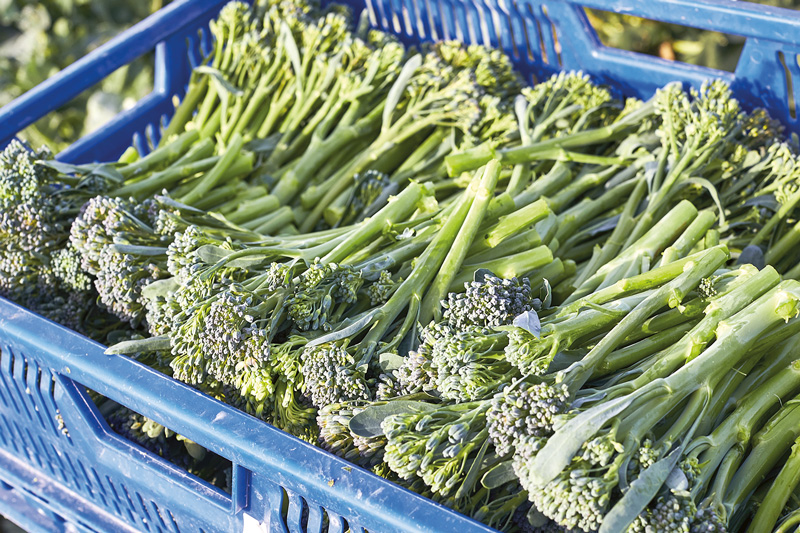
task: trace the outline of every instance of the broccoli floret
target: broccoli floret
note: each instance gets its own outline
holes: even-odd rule
[[[495,395],[491,402],[491,406],[487,413],[487,424],[490,437],[498,455],[503,456],[510,454],[528,438],[543,439],[552,435],[555,418],[567,410],[569,394],[566,386],[554,386],[544,383],[539,383],[520,389],[510,389]]]
[[[451,326],[457,329],[462,329],[472,326],[481,326],[492,327],[510,324],[516,316],[526,311],[531,310],[534,302],[529,280],[524,277],[521,282],[518,278],[504,279],[487,272],[482,279],[465,284],[466,292],[462,294],[450,293],[447,301],[443,302],[444,316]]]
[[[313,330],[331,330],[331,322],[335,322],[336,314],[336,307],[340,304],[350,304],[355,303],[358,297],[358,293],[364,282],[362,275],[349,266],[340,266],[334,263],[324,265],[316,259],[300,277],[300,281],[292,289],[292,294],[287,298],[285,303],[288,314],[298,329],[302,331]]]
[[[308,396],[312,404],[319,408],[335,403],[340,403],[351,400],[370,399],[370,391],[363,372],[355,367],[355,362],[353,356],[349,354],[345,347],[336,343],[329,343],[305,348],[301,354],[302,372],[304,378],[303,393]]]
[[[368,170],[354,176],[355,187],[340,224],[355,224],[368,217],[387,203],[391,192],[396,192],[397,187],[387,174],[374,170]]]
[[[504,349],[507,343],[507,335],[503,332],[495,332],[490,329],[470,326],[442,336],[433,343],[431,355],[431,366],[436,376],[435,387],[443,398],[459,401],[467,401],[483,399],[493,394],[506,383],[518,376],[511,365],[505,359]]]
[[[568,528],[579,528],[585,531],[596,531],[600,526],[609,508],[612,494],[617,486],[619,478],[619,469],[623,461],[622,445],[614,440],[612,435],[605,434],[584,443],[580,452],[574,457],[569,465],[553,480],[540,489],[532,488],[530,493],[532,500],[539,511],[559,524]],[[525,488],[528,480],[523,476],[520,480]]]
[[[447,496],[456,492],[466,476],[464,465],[469,463],[470,457],[474,457],[487,437],[485,426],[485,412],[488,406],[485,401],[437,407],[435,410],[391,415],[382,421],[381,427],[388,440],[384,454],[385,461],[394,472],[406,481],[420,478],[436,494]]]
[[[627,533],[646,533],[650,532],[679,533],[690,533],[696,511],[694,503],[689,492],[673,490],[659,496],[635,520],[628,528]]]
[[[352,417],[363,411],[370,403],[360,400],[331,404],[319,410],[317,420],[320,430],[319,440],[321,447],[343,458],[367,468],[374,466],[382,462],[383,456],[383,450],[387,439],[382,435],[366,438],[352,433],[349,428],[349,423]]]

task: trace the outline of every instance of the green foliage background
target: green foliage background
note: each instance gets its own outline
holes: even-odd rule
[[[67,66],[106,41],[166,4],[169,0],[0,0],[0,105],[4,105]],[[50,114],[21,133],[19,137],[36,145],[47,144],[55,151],[59,151],[85,134],[101,125],[121,110],[130,106],[152,89],[153,80],[152,57],[143,57],[118,71],[56,112]]]

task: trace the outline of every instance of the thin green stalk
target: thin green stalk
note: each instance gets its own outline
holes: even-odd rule
[[[616,187],[604,193],[599,197],[595,199],[587,199],[586,203],[578,208],[563,213],[560,217],[558,230],[556,234],[556,238],[563,243],[581,228],[604,213],[605,213],[618,207],[624,199],[629,197],[636,185],[636,182],[627,182]],[[556,212],[558,209],[554,207],[552,202],[547,202]]]
[[[717,221],[717,217],[711,210],[704,210],[699,212],[697,216],[676,241],[663,252],[660,265],[665,265],[678,259],[689,253],[695,245],[698,242],[705,236],[707,232]]]
[[[619,280],[634,274],[629,273],[631,267],[638,268],[638,261],[645,261],[649,264],[654,264],[658,254],[675,241],[678,236],[687,228],[697,215],[697,209],[688,201],[684,200],[678,204],[662,218],[659,224],[629,246],[614,259],[598,269],[597,273],[588,279],[569,297],[566,303],[570,303],[599,289],[603,289]]]
[[[162,171],[154,173],[142,180],[121,187],[110,193],[110,195],[122,197],[135,197],[141,200],[170,186],[194,175],[212,168],[219,158],[212,156],[214,148],[213,144],[209,139],[204,139],[195,144],[177,161]]]
[[[535,228],[529,228],[520,232],[503,242],[503,246],[499,246],[481,251],[477,253],[469,253],[465,259],[466,264],[483,262],[518,253],[541,245],[542,241],[538,233]]]
[[[294,222],[295,221],[294,214],[291,208],[287,206],[283,206],[275,212],[268,215],[269,219],[260,218],[263,222],[255,228],[255,232],[266,235],[272,235],[277,233],[283,227]]]
[[[591,258],[589,262],[580,272],[576,282],[580,286],[593,276],[619,253],[629,233],[635,224],[636,211],[647,191],[647,185],[646,180],[639,178],[636,186],[628,200],[614,230],[601,250]]]
[[[546,246],[539,246],[530,250],[492,260],[464,265],[460,272],[456,275],[451,284],[452,287],[460,287],[465,283],[473,280],[474,272],[480,269],[485,269],[489,270],[499,277],[508,279],[525,275],[548,264],[553,261],[552,250]]]
[[[161,165],[167,165],[177,160],[184,154],[197,142],[199,135],[196,130],[185,132],[172,141],[165,145],[154,150],[147,155],[130,164],[123,166],[117,170],[124,178],[129,179],[146,173]]]
[[[734,475],[731,480],[722,503],[730,511],[737,509],[744,503],[750,493],[762,482],[764,478],[790,450],[794,442],[800,435],[800,398],[796,398],[785,405],[761,430],[752,440],[752,449]]]
[[[784,202],[782,202],[778,210],[758,231],[751,241],[750,245],[759,245],[771,236],[776,226],[791,213],[800,201],[800,189],[794,193]]]
[[[545,200],[540,200],[523,207],[508,215],[501,217],[499,221],[484,231],[480,238],[476,239],[470,248],[468,254],[473,255],[495,248],[504,241],[520,233],[523,228],[532,225],[548,216],[551,212]]]
[[[541,287],[546,279],[551,287],[555,286],[562,281],[575,274],[576,268],[575,262],[569,260],[563,261],[559,258],[555,258],[554,260],[540,269],[537,269],[527,275],[532,288]]]
[[[797,250],[800,243],[800,221],[782,235],[780,239],[771,246],[767,251],[765,257],[765,261],[769,264],[774,265],[789,253]]]
[[[446,298],[457,272],[461,269],[464,260],[485,216],[490,201],[494,194],[500,172],[500,166],[498,162],[492,161],[486,165],[479,183],[476,176],[474,180],[476,191],[471,193],[473,200],[463,224],[454,240],[451,248],[431,285],[422,300],[419,317],[420,323],[427,324],[433,319],[441,321],[441,301]]]
[[[766,496],[759,507],[747,531],[749,533],[758,533],[762,531],[773,531],[791,496],[800,482],[800,438],[797,438],[792,446],[791,453],[773,482]]]
[[[160,144],[161,147],[174,136],[182,132],[192,116],[201,100],[204,96],[208,87],[208,76],[197,76],[193,73],[192,78],[189,84],[189,88],[183,99],[177,108],[172,118],[163,133]]]
[[[572,394],[582,387],[598,365],[602,363],[606,356],[619,346],[626,337],[632,333],[647,319],[664,306],[675,307],[683,301],[688,293],[695,289],[702,279],[710,275],[726,262],[728,255],[722,249],[712,249],[701,256],[675,278],[660,287],[619,322],[587,355],[583,360],[573,365],[564,372],[560,379],[569,385]]]
[[[502,163],[511,165],[533,161],[547,153],[551,153],[555,150],[590,146],[594,144],[606,142],[622,136],[632,129],[638,127],[641,121],[652,115],[655,111],[654,101],[650,100],[636,110],[615,123],[603,127],[587,130],[544,141],[534,143],[530,145],[496,151],[488,146],[451,155],[446,158],[449,176],[454,177],[466,171],[473,170],[482,166],[492,159],[498,158]]]
[[[281,207],[277,199],[271,195],[266,195],[254,198],[250,195],[252,199],[243,201],[235,211],[226,215],[231,222],[239,224],[245,223],[273,212]]]
[[[193,188],[191,192],[183,196],[180,200],[183,203],[190,205],[200,199],[212,189],[222,178],[237,158],[241,157],[244,142],[242,136],[235,134],[225,152],[215,166],[201,178],[199,182]]]

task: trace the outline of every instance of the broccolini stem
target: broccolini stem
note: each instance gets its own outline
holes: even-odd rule
[[[558,312],[559,316],[575,313],[582,307],[590,303],[595,304],[601,304],[627,294],[656,288],[668,282],[684,272],[686,265],[703,257],[705,251],[701,251],[679,260],[632,277],[622,279],[613,284],[584,297],[559,307]],[[721,244],[717,249],[727,253],[727,249]]]
[[[166,128],[162,136],[160,146],[162,146],[185,128],[186,124],[191,120],[192,116],[201,100],[205,95],[208,88],[208,76],[201,75],[199,76],[193,72],[189,84],[189,88]]]
[[[578,199],[585,197],[587,192],[607,182],[617,175],[617,166],[612,166],[602,170],[584,173],[576,178],[567,186],[560,190],[549,199],[548,203],[554,211],[560,213],[563,209],[572,204]]]
[[[782,408],[752,439],[752,448],[747,456],[732,478],[726,492],[723,503],[727,509],[737,509],[745,500],[750,492],[758,486],[769,472],[791,448],[793,443],[800,435],[800,397],[795,397]]]
[[[712,340],[718,327],[721,322],[735,315],[749,305],[757,298],[768,292],[780,282],[780,277],[774,269],[768,267],[748,279],[729,292],[713,299],[705,309],[703,319],[685,336],[677,343],[672,346],[640,376],[626,385],[633,389],[639,388],[656,379],[667,376],[676,370],[681,364],[698,356]]]
[[[405,121],[401,120],[379,135],[367,149],[354,159],[345,167],[319,185],[313,186],[304,192],[301,199],[304,207],[313,207],[311,212],[301,226],[301,231],[308,231],[316,225],[325,210],[352,182],[353,177],[367,168],[396,146],[417,133],[437,124],[437,117],[434,115],[425,117],[409,125],[404,124]]]
[[[722,407],[717,409],[716,421],[721,414],[731,412],[750,391],[765,381],[770,379],[790,363],[796,359],[800,358],[800,345],[794,337],[800,330],[800,325],[796,319],[780,326],[764,337],[752,355],[752,359],[757,360],[758,366],[746,375],[739,386],[726,397]],[[786,339],[785,331],[789,331],[793,334]]]
[[[556,285],[565,279],[575,274],[576,270],[576,265],[574,261],[569,260],[563,261],[556,257],[554,260],[540,269],[537,269],[527,275],[530,282],[531,287],[541,287],[544,281],[547,280],[551,287]]]
[[[765,255],[765,261],[769,264],[775,265],[789,253],[797,249],[800,242],[800,221],[793,226],[776,242],[768,249]]]
[[[146,178],[128,180],[127,184],[111,194],[122,197],[136,196],[140,198],[148,196],[168,186],[178,182],[195,174],[210,169],[219,157],[213,157],[214,143],[208,139],[204,139],[190,147],[188,152],[174,163],[162,171],[154,173]]]
[[[533,180],[529,186],[522,192],[513,196],[515,205],[526,205],[543,197],[549,197],[566,187],[571,182],[573,175],[568,165],[563,162],[556,162],[549,171],[545,175]]]
[[[281,206],[275,197],[271,195],[266,195],[258,197],[252,193],[249,197],[253,199],[242,201],[236,211],[226,214],[226,218],[230,221],[237,224],[248,222],[257,217],[261,217],[269,214],[275,211]]]
[[[210,118],[205,122],[199,130],[200,137],[201,139],[210,138],[215,138],[219,130],[223,113],[221,107],[218,107],[212,114]]]
[[[600,427],[618,415],[615,409],[624,409],[626,420],[649,416],[648,409],[641,409],[657,400],[657,406],[662,405],[671,410],[700,388],[711,386],[723,377],[748,354],[751,348],[763,334],[797,313],[800,300],[800,282],[785,281],[728,320],[721,322],[717,328],[717,340],[699,356],[693,359],[669,376],[651,381],[628,396],[603,402],[580,413],[560,427],[528,465],[535,486],[543,486],[550,482],[566,467],[583,444],[583,439],[575,435],[584,435],[589,428]],[[615,335],[626,328],[624,322],[635,323],[640,321],[637,316],[653,302],[662,301],[664,294],[685,292],[691,286],[693,270],[706,270],[705,265],[714,269],[715,254],[709,251],[709,256],[698,261],[696,268],[688,271],[644,301],[621,321],[578,365],[579,372],[586,369],[606,345],[613,344]],[[572,379],[562,380],[574,389],[574,383],[582,383],[582,375],[569,369],[563,373]],[[673,302],[680,297],[676,294],[665,299]],[[673,284],[673,290],[663,290]],[[693,279],[698,282],[702,275]]]
[[[391,177],[393,182],[402,183],[415,176],[419,172],[420,167],[427,168],[431,163],[431,155],[436,153],[441,147],[447,137],[451,132],[451,128],[441,127],[437,127],[431,134],[427,136],[426,140],[417,147],[402,163],[393,173]]]
[[[530,250],[488,261],[466,264],[453,279],[450,287],[460,287],[473,279],[475,271],[486,268],[499,277],[509,279],[525,275],[553,262],[553,254],[551,249],[543,245]]]
[[[486,249],[477,253],[470,253],[469,251],[465,261],[469,264],[478,263],[500,258],[509,255],[532,249],[542,244],[542,240],[535,228],[529,228],[520,232],[503,242],[503,246]]]
[[[652,261],[687,228],[697,215],[697,209],[688,201],[684,200],[679,203],[663,217],[657,226],[652,229],[618,255],[611,261],[599,268],[597,272],[579,287],[564,303],[568,304],[594,292],[598,289],[602,289],[630,275],[628,272],[633,266],[634,270],[641,259]]]
[[[759,506],[747,532],[752,533],[757,533],[761,531],[773,531],[791,495],[800,482],[800,438],[796,438],[789,457],[774,480],[766,496]]]
[[[589,199],[560,214],[559,226],[555,238],[562,242],[562,248],[565,252],[569,249],[564,246],[567,240],[575,234],[578,230],[597,218],[602,214],[617,208],[624,199],[629,197],[636,185],[635,181],[629,181],[613,188],[595,199]],[[548,203],[555,211],[559,211],[552,203]]]
[[[300,159],[297,164],[281,177],[272,193],[284,204],[287,204],[308,185],[322,165],[331,157],[358,139],[371,135],[379,130],[381,117],[385,103],[382,103],[368,114],[353,124],[343,127],[338,127],[329,137],[322,141],[312,150],[307,150]],[[303,203],[307,207],[315,205]],[[302,232],[309,230],[301,228]],[[309,225],[309,229],[314,227]]]
[[[642,322],[663,306],[675,307],[680,304],[688,293],[696,288],[700,281],[711,274],[718,268],[724,264],[728,256],[726,252],[717,248],[708,251],[696,260],[686,264],[683,272],[650,295],[616,325],[587,355],[584,359],[568,368],[560,377],[560,381],[565,382],[570,388],[570,392],[574,394],[583,386],[594,370],[624,339],[639,327]]]
[[[698,213],[698,215],[674,243],[662,252],[662,257],[659,265],[665,265],[671,262],[675,261],[689,253],[697,243],[705,236],[707,232],[717,221],[717,216],[712,212],[708,210],[703,210]]]
[[[587,265],[582,269],[576,280],[576,286],[581,286],[601,268],[615,257],[621,249],[629,233],[635,224],[635,218],[637,210],[647,190],[647,183],[644,179],[638,178],[636,186],[628,200],[614,229],[606,242],[598,253],[594,254]]]
[[[190,205],[204,197],[224,176],[226,172],[233,164],[236,159],[242,156],[242,150],[244,141],[240,134],[234,136],[224,153],[215,166],[201,178],[199,182],[193,187],[191,191],[180,199],[181,202]]]
[[[800,204],[800,189],[793,194],[784,202],[782,202],[778,210],[759,230],[750,242],[751,245],[760,245],[764,240],[769,238],[777,225],[788,216],[799,202]]]
[[[423,196],[430,193],[430,186],[416,183],[412,183],[375,215],[357,226],[348,239],[340,243],[320,260],[324,263],[338,263],[344,260],[353,252],[364,245],[369,239],[378,234],[389,225],[402,221],[414,212]]]
[[[668,348],[676,343],[697,324],[698,320],[688,320],[644,338],[634,343],[614,351],[595,369],[592,379],[612,374],[622,369],[637,363],[652,355]]]
[[[476,189],[472,194],[473,200],[466,217],[439,271],[425,295],[422,301],[419,317],[420,324],[427,324],[433,319],[440,322],[442,313],[441,308],[441,302],[446,296],[467,255],[484,219],[490,201],[494,194],[500,172],[499,161],[490,161],[486,166],[479,181],[477,174],[473,179],[472,187]],[[495,235],[503,233],[500,229]]]
[[[538,200],[515,211],[507,215],[501,217],[499,221],[482,232],[480,237],[474,240],[468,251],[470,255],[477,254],[494,248],[507,239],[518,234],[524,228],[532,225],[548,216],[551,212],[545,200]]]
[[[412,298],[421,301],[430,283],[439,270],[457,235],[466,217],[473,200],[473,195],[469,189],[461,195],[458,206],[445,222],[425,251],[417,260],[411,273],[400,285],[385,304],[375,312],[373,325],[360,344],[358,353],[357,366],[361,366],[367,364],[373,355],[374,351],[386,332],[397,317],[408,305]]]
[[[267,214],[246,223],[242,226],[264,235],[272,235],[285,226],[291,223],[295,222],[295,215],[292,209],[288,206],[284,206],[275,211]]]
[[[449,176],[454,177],[465,171],[473,170],[480,167],[493,158],[497,158],[504,164],[509,164],[513,165],[533,161],[545,154],[552,154],[554,150],[578,147],[584,147],[613,140],[628,133],[631,129],[639,126],[641,121],[647,118],[655,112],[655,102],[651,99],[636,110],[619,120],[607,126],[582,131],[528,145],[497,151],[485,146],[448,156],[446,160]]]
[[[119,172],[124,178],[129,179],[146,173],[160,165],[167,165],[177,160],[184,154],[193,147],[199,138],[198,132],[194,130],[185,132],[167,144],[154,150],[147,155],[133,162],[118,169]]]

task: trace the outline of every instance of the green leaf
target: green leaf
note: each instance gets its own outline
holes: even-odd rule
[[[529,510],[527,514],[527,519],[530,524],[535,527],[543,528],[549,524],[550,520],[533,505]]]
[[[396,400],[385,403],[371,406],[351,418],[349,425],[350,431],[355,435],[365,438],[370,438],[383,435],[381,424],[387,417],[397,414],[413,413],[436,410],[437,405],[418,401]]]
[[[118,244],[113,244],[109,246],[110,250],[118,253],[143,256],[154,256],[165,255],[167,251],[167,248],[136,245]]]
[[[104,353],[108,355],[129,355],[141,353],[169,350],[171,346],[169,336],[165,335],[144,339],[123,341],[107,348]]]
[[[641,473],[623,496],[604,517],[598,533],[614,533],[620,531],[627,531],[628,527],[656,495],[676,465],[678,460],[681,456],[681,449],[677,448],[664,458],[656,462]]]
[[[203,447],[196,443],[190,440],[186,439],[182,439],[185,447],[189,455],[198,461],[202,461],[206,456],[207,450]]]
[[[399,368],[405,362],[406,358],[402,356],[392,353],[381,353],[379,356],[379,366],[382,372],[387,373],[391,372]]]
[[[541,324],[538,315],[533,309],[529,311],[526,311],[514,318],[513,325],[518,328],[523,329],[533,335],[534,337],[539,338],[541,330]]]
[[[114,165],[110,163],[103,163],[96,165],[90,171],[89,175],[95,175],[100,176],[110,181],[117,183],[121,183],[125,181],[125,179],[119,172]]]
[[[481,268],[476,270],[473,277],[473,281],[478,282],[483,282],[487,276],[496,277],[494,273],[490,269]]]
[[[285,21],[281,23],[281,35],[286,53],[289,58],[296,77],[299,83],[298,84],[301,89],[304,85],[304,75],[301,58],[297,45],[288,24]]]
[[[489,439],[485,439],[478,453],[473,461],[463,482],[456,493],[455,498],[460,499],[467,496],[471,492],[477,481],[481,471],[483,460],[489,444]]]
[[[498,488],[507,483],[516,479],[516,478],[511,461],[503,461],[485,473],[481,481],[483,486],[488,489],[493,489]]]
[[[222,72],[212,67],[205,65],[196,66],[193,71],[210,76],[217,89],[221,96],[226,95],[232,95],[238,97],[244,94],[242,90],[235,87],[232,83],[227,80]]]
[[[390,128],[393,114],[402,97],[408,83],[416,71],[422,64],[422,56],[417,54],[406,61],[397,78],[388,93],[382,116],[382,131],[386,131]]]
[[[66,163],[56,160],[41,160],[37,163],[53,169],[60,173],[65,174],[86,176],[95,175],[100,176],[112,182],[120,183],[124,181],[124,177],[116,170],[115,164],[109,163],[103,163],[76,165]]]
[[[283,135],[282,133],[277,133],[262,139],[254,139],[246,143],[243,148],[251,152],[262,155],[268,155],[275,149]]]
[[[175,200],[168,196],[161,195],[157,195],[153,197],[161,204],[167,207],[171,207],[183,211],[200,215],[204,215],[207,213],[205,211],[195,208],[179,202]]]
[[[521,95],[517,95],[514,102],[514,108],[522,141],[526,144],[530,142],[531,133],[529,129],[528,112],[528,103],[525,97]]]
[[[716,187],[711,182],[706,179],[697,177],[686,178],[684,183],[698,185],[706,189],[709,193],[716,205],[718,210],[719,220],[719,227],[725,227],[726,223],[724,212],[724,209],[718,195]]]
[[[751,167],[755,165],[761,161],[761,156],[759,152],[754,150],[749,150],[746,155],[744,160],[742,163],[742,167],[745,168]]]
[[[306,346],[311,347],[329,342],[333,342],[353,336],[359,333],[370,324],[381,309],[380,308],[376,308],[367,313],[347,326],[341,329],[320,337],[309,342]]]
[[[552,289],[550,283],[547,279],[544,279],[542,286],[540,289],[540,293],[539,300],[540,298],[542,308],[547,309],[551,306],[552,302]]]
[[[756,245],[748,245],[741,252],[736,262],[737,265],[746,264],[750,264],[759,269],[763,269],[766,265],[766,262],[764,254],[761,248]]]
[[[612,418],[618,415],[628,407],[634,400],[634,395],[627,395],[592,408],[570,420],[553,435],[535,457],[529,467],[535,487],[542,487],[557,477],[560,472],[569,465],[573,457],[580,449],[582,445],[592,437]]]
[[[208,264],[215,265],[221,263],[228,268],[250,268],[261,264],[268,259],[266,256],[260,255],[240,257],[227,261],[227,258],[235,252],[235,251],[225,249],[218,246],[209,244],[201,247],[196,251],[197,257]]]
[[[177,291],[180,285],[174,277],[155,281],[148,284],[142,289],[141,293],[144,298],[148,300],[153,300],[162,297],[166,297],[169,293]]]

